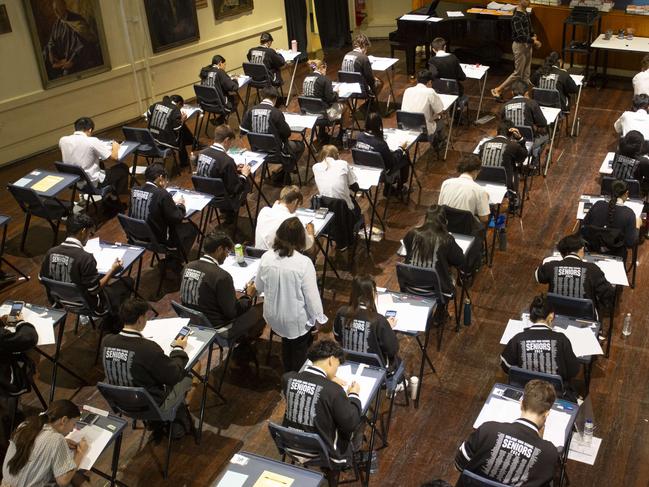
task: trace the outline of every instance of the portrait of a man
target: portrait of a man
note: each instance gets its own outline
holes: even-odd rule
[[[145,0],[145,5],[153,53],[170,49],[199,39],[199,28],[194,0]]]

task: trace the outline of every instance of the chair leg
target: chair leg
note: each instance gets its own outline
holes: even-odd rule
[[[21,252],[24,252],[24,248],[27,234],[29,227],[31,218],[31,214],[26,212],[25,216],[25,220],[22,234],[20,248]]]
[[[170,461],[172,441],[172,426],[173,422],[169,421],[168,424],[168,439],[167,446],[166,459],[163,474],[163,479],[168,479],[168,474]]]
[[[228,352],[225,359],[223,372],[221,375],[217,389],[217,394],[222,397],[221,395],[221,391],[224,380],[228,370],[229,364],[233,349],[233,346],[232,346],[228,348]]]
[[[99,356],[101,349],[101,345],[104,335],[104,331],[103,327],[100,327],[100,334],[96,350],[96,352],[94,364],[97,365]]]
[[[58,239],[58,235],[60,224],[60,220],[57,220],[54,224],[51,220],[50,222],[53,232],[53,240],[52,247],[55,247],[57,243]]]
[[[158,286],[156,296],[159,296],[162,289],[163,282],[166,276],[166,259],[160,259],[160,277]]]
[[[269,341],[266,359],[266,364],[268,365],[270,362],[271,353],[272,349],[272,345],[274,333],[272,329],[270,331],[269,337]]]
[[[247,112],[248,108],[250,94],[251,88],[249,84],[248,84],[246,92],[246,97],[244,105],[243,112],[245,114]]]

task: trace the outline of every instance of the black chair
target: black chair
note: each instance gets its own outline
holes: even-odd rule
[[[360,132],[361,129],[360,125],[356,117],[356,113],[359,107],[358,105],[359,101],[365,102],[365,123],[369,116],[372,106],[373,97],[370,93],[364,78],[360,72],[338,71],[338,81],[342,83],[358,83],[361,89],[361,93],[352,93],[346,100],[350,110],[351,122],[350,130],[351,129],[350,138],[353,138],[354,123]]]
[[[415,131],[420,133],[415,142],[414,156],[411,162],[411,172],[409,184],[410,188],[414,177],[421,192],[422,187],[415,170],[415,167],[418,155],[418,151],[420,142],[424,143],[428,142],[430,143],[426,121],[424,114],[419,112],[408,112],[400,110],[397,110],[396,115],[398,129]],[[437,159],[440,159],[438,150],[435,147]]]
[[[270,74],[265,65],[247,62],[243,62],[242,67],[245,75],[251,77],[247,85],[243,114],[247,112],[249,105],[249,101],[251,88],[256,89],[256,98],[257,102],[261,102],[260,95],[260,89],[270,86],[272,86],[272,79]]]
[[[554,293],[547,293],[548,306],[557,314],[577,319],[584,319],[594,321],[598,320],[595,306],[591,299],[576,298],[564,296]]]
[[[267,250],[265,249],[260,249],[250,246],[245,246],[244,248],[244,252],[247,256],[255,258],[261,258]]]
[[[334,464],[330,457],[327,447],[319,435],[315,433],[309,433],[293,428],[289,428],[281,426],[270,421],[268,425],[270,434],[284,462],[287,456],[293,464],[296,463],[303,467],[312,467],[324,469],[330,485],[338,485],[341,466]],[[358,481],[360,477],[359,471],[356,462],[352,461],[352,466],[355,473],[355,477],[353,481]]]
[[[56,198],[42,198],[32,189],[9,184],[7,188],[25,214],[25,220],[21,239],[20,250],[24,252],[25,242],[32,216],[45,219],[49,224],[53,232],[53,237],[52,246],[56,245],[58,238],[58,233],[61,221],[70,214],[72,207],[72,203],[68,202],[63,202]]]
[[[94,196],[98,196],[102,200],[110,190],[108,186],[101,188],[97,187],[92,181],[84,169],[76,165],[55,161],[54,164],[58,172],[79,176],[79,180],[75,183],[76,189],[79,193],[87,195],[88,199],[97,213],[98,209]]]
[[[247,137],[252,151],[261,152],[269,155],[264,160],[268,163],[280,164],[289,172],[296,171],[299,185],[303,185],[298,167],[298,162],[288,150],[284,150],[283,144],[279,138],[272,134],[265,134],[250,132],[246,132]],[[268,171],[266,164],[264,170]],[[264,177],[262,173],[262,184]]]
[[[352,157],[354,165],[366,166],[383,170],[381,178],[384,184],[385,190],[386,198],[384,210],[381,220],[381,223],[385,229],[384,221],[386,217],[389,203],[392,192],[392,185],[400,181],[400,171],[396,171],[389,175],[386,169],[384,160],[379,152],[352,148]]]
[[[642,198],[641,194],[640,183],[637,179],[625,179],[624,181],[627,185],[629,192],[629,197],[632,198],[640,199]],[[612,185],[616,178],[609,176],[602,176],[601,181],[601,195],[612,196]]]
[[[491,183],[507,186],[507,176],[505,168],[501,166],[485,166],[483,165],[480,170],[480,171],[476,180]]]
[[[132,187],[136,179],[138,174],[144,174],[143,170],[138,168],[137,161],[139,157],[143,157],[148,165],[157,159],[161,159],[163,164],[171,152],[170,148],[160,146],[155,140],[152,134],[147,128],[128,127],[121,127],[126,141],[136,142],[140,145],[134,152],[133,165],[132,165],[130,186]]]
[[[223,180],[219,178],[213,178],[198,176],[192,176],[192,183],[197,191],[214,196],[209,205],[207,220],[209,223],[213,210],[216,215],[218,224],[221,225],[219,210],[229,210],[234,212],[235,218],[232,238],[234,241],[238,227],[239,211],[242,205],[245,205],[250,222],[253,234],[254,232],[255,223],[250,210],[247,198],[247,193],[240,194],[235,198],[231,197],[226,190]]]
[[[568,115],[570,111],[563,111],[560,93],[557,89],[548,89],[533,87],[533,99],[541,106],[561,109],[561,111],[556,122],[560,126]],[[566,133],[569,134],[569,123],[566,126]],[[559,126],[556,131],[560,133]]]
[[[124,415],[134,420],[134,425],[137,420],[146,422],[153,421],[166,423],[168,431],[167,448],[166,458],[163,469],[163,478],[167,480],[171,453],[172,433],[172,424],[175,419],[178,408],[184,405],[184,395],[179,395],[177,401],[170,408],[163,410],[143,387],[132,387],[112,385],[104,382],[97,382],[97,388],[111,408],[114,413],[120,416]],[[189,422],[193,426],[193,420]],[[197,441],[196,433],[194,431],[196,440]]]
[[[156,259],[160,265],[160,277],[156,295],[160,294],[165,276],[166,266],[166,259],[161,259],[160,254],[166,255],[178,252],[186,263],[187,259],[181,246],[176,249],[171,248],[159,241],[146,221],[133,218],[123,214],[118,214],[118,219],[127,237],[128,243],[142,247],[152,252],[151,266]]]
[[[485,478],[475,473],[471,472],[467,470],[463,470],[460,477],[461,485],[464,487],[507,487],[507,484],[505,484]]]
[[[198,138],[204,123],[205,125],[205,135],[207,136],[207,130],[209,126],[210,119],[217,120],[221,118],[223,123],[227,124],[228,118],[232,111],[227,104],[227,100],[221,90],[220,86],[217,82],[214,86],[210,86],[197,84],[193,86],[197,101],[202,110],[208,116],[203,116],[200,121],[197,130],[196,137]]]
[[[459,325],[459,313],[456,292],[449,296],[444,294],[442,290],[439,277],[435,269],[431,268],[425,268],[408,264],[397,262],[396,267],[396,272],[401,292],[412,294],[435,299],[438,304],[433,317],[433,322],[437,329],[437,350],[440,351],[446,322],[448,315],[448,303],[451,298],[454,302],[454,306],[456,325]]]
[[[508,384],[520,388],[524,388],[529,381],[537,379],[546,381],[554,387],[559,397],[562,397],[564,393],[564,384],[562,379],[559,375],[530,370],[514,366],[509,368],[508,379]]]
[[[466,257],[466,268],[463,270],[467,273],[467,277],[472,275],[482,264],[483,260],[489,255],[487,242],[484,225],[478,222],[471,212],[450,207],[443,204],[444,211],[447,221],[447,228],[449,232],[472,236],[481,241],[480,245],[473,245]]]
[[[438,93],[459,96],[455,103],[455,107],[457,124],[459,125],[460,123],[462,112],[465,111],[466,115],[467,125],[469,125],[469,98],[465,95],[461,95],[462,91],[459,83],[456,79],[438,78],[432,81],[432,88]]]
[[[339,127],[339,134],[342,129],[342,117],[337,120],[330,120],[327,112],[328,108],[327,104],[321,99],[313,97],[303,96],[298,96],[298,102],[301,114],[317,115],[318,118],[314,127],[317,127],[323,130],[331,129],[331,137],[337,124]],[[312,129],[310,139],[310,143],[312,143],[314,138],[314,132]],[[321,145],[325,143],[325,141],[320,141]]]

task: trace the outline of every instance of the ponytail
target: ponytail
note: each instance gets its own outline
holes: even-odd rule
[[[52,423],[63,417],[76,418],[80,416],[80,410],[75,404],[68,400],[58,400],[52,402],[46,411],[34,416],[30,417],[18,427],[11,440],[15,443],[16,452],[12,458],[8,461],[8,469],[10,474],[17,475],[27,463],[30,457],[35,441],[45,424]]]
[[[325,64],[323,60],[317,59],[311,59],[306,62],[312,71],[317,71]]]
[[[608,212],[607,225],[611,226],[614,218],[617,201],[617,199],[623,196],[628,191],[628,187],[625,181],[617,180],[613,182],[611,190],[611,198],[608,205]]]

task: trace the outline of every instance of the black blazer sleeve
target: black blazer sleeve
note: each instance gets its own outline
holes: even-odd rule
[[[406,256],[405,257],[406,263],[410,263],[412,258],[412,249],[414,234],[414,230],[410,230],[405,236],[403,240],[404,246],[406,252]]]
[[[222,313],[229,321],[237,317],[238,313],[237,305],[236,292],[233,284],[233,280],[231,275],[225,271],[220,273],[219,278],[216,283],[216,289],[217,293],[216,298]]]
[[[570,342],[568,338],[564,336],[562,339],[563,345],[563,359],[565,363],[566,368],[567,378],[570,379],[576,376],[579,372],[581,368],[581,365],[573,350]]]
[[[501,367],[504,372],[508,374],[510,367],[514,366],[518,366],[518,335],[509,340],[509,341],[503,350],[501,354]]]
[[[361,418],[361,403],[359,398],[354,394],[347,395],[341,386],[339,387],[333,402],[333,406],[332,415],[338,430],[346,436],[351,436],[359,425]]]
[[[167,225],[176,225],[182,222],[184,218],[185,214],[185,207],[182,205],[176,205],[171,195],[167,193],[162,196],[160,203],[163,217]]]
[[[281,111],[275,108],[271,113],[271,120],[277,132],[277,135],[284,141],[288,139],[291,135],[291,131],[290,127],[286,121]]]
[[[394,331],[385,317],[379,314],[377,320],[377,334],[380,347],[383,356],[388,358],[392,364],[394,358],[398,355],[399,347],[399,343]]]
[[[240,176],[237,170],[236,165],[233,159],[226,155],[227,160],[223,168],[223,179],[225,187],[227,192],[231,194],[235,194],[240,192],[244,184],[243,180]]]
[[[564,90],[566,95],[570,94],[574,94],[578,93],[579,89],[575,82],[570,75],[566,72],[564,72],[562,78],[563,76],[563,82]]]
[[[344,316],[343,318],[342,307],[337,312],[334,321],[333,329],[333,333],[335,338],[338,343],[342,344],[342,331]]]
[[[286,64],[286,62],[283,56],[273,49],[268,51],[268,53],[270,57],[270,63],[272,68],[274,69],[278,69],[282,67]]]
[[[463,70],[458,59],[453,55],[454,56],[455,64],[455,69],[456,77],[457,81],[465,81],[466,79],[466,75]]]
[[[365,80],[373,95],[376,91],[375,80],[371,66],[371,64],[368,57],[365,56],[361,58],[360,65],[360,72]]]
[[[593,266],[591,274],[592,278],[593,292],[599,302],[606,307],[609,307],[613,302],[615,292],[615,288],[607,281],[603,272],[597,265]]]
[[[530,104],[532,112],[534,124],[539,127],[546,127],[548,124],[546,119],[538,103],[535,102]]]
[[[461,248],[457,243],[451,236],[451,238],[447,246],[447,250],[446,254],[448,263],[454,267],[461,268],[464,264],[465,259],[464,254]]]
[[[320,78],[323,79],[323,101],[330,105],[338,100],[338,95],[333,90],[332,81],[324,76]]]
[[[188,356],[183,350],[177,349],[173,350],[169,356],[165,355],[163,351],[158,344],[152,342],[155,354],[151,357],[150,366],[151,364],[150,372],[158,383],[168,385],[174,385],[181,381],[186,374],[185,367],[188,361]]]
[[[219,82],[223,92],[225,93],[238,91],[239,87],[238,83],[234,80],[225,72],[221,69],[217,70]]]
[[[550,283],[551,278],[550,271],[547,264],[541,264],[536,270],[535,275],[537,282],[541,284],[546,284]]]
[[[36,330],[32,324],[22,321],[16,325],[16,331],[12,333],[6,329],[1,331],[0,346],[0,354],[8,354],[24,352],[29,350],[36,346],[38,342],[38,335]]]

